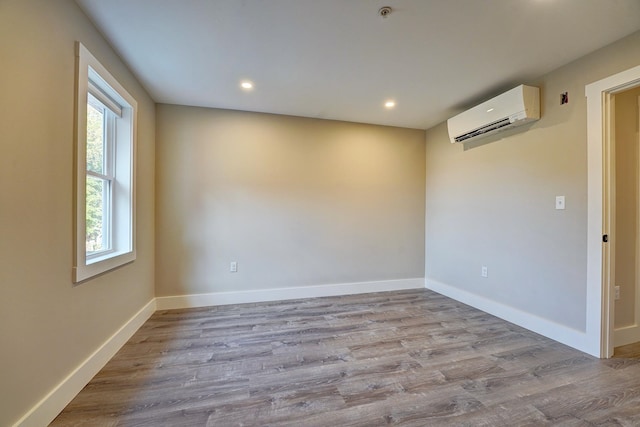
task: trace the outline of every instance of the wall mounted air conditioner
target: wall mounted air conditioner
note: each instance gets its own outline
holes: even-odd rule
[[[447,125],[451,143],[463,143],[468,142],[537,120],[540,118],[539,97],[539,88],[521,85],[476,106],[448,120]]]

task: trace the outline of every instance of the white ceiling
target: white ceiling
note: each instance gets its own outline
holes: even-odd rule
[[[123,58],[157,102],[253,111],[426,129],[450,117],[462,109],[521,83],[526,83],[554,69],[640,29],[640,0],[108,0],[76,0]],[[253,81],[255,88],[247,93],[238,85],[244,78]],[[385,20],[378,15],[378,8],[389,5],[394,10]],[[384,109],[383,102],[393,98],[398,104],[393,110]]]

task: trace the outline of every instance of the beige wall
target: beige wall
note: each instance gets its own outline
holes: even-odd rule
[[[488,299],[581,331],[585,330],[586,302],[587,173],[585,85],[640,64],[640,32],[582,58],[535,81],[514,83],[526,83],[541,87],[542,119],[523,132],[513,131],[491,138],[471,149],[449,143],[445,123],[427,131],[426,277]],[[566,196],[566,210],[554,210],[554,202],[557,195]],[[570,104],[559,106],[560,93],[569,91]],[[480,276],[482,264],[488,267],[489,277],[485,279]]]
[[[166,105],[157,106],[157,160],[156,287],[158,296],[277,288],[424,277],[424,131],[264,114]],[[230,261],[239,262],[239,273],[229,273]]]
[[[51,390],[154,296],[154,162],[155,106],[144,90],[97,32],[72,0],[1,0],[0,5],[0,227],[0,425],[7,426],[16,421]],[[73,257],[73,214],[74,44],[76,40],[81,41],[98,58],[138,101],[138,198],[137,261],[76,287],[71,280]]]
[[[638,106],[638,97],[640,97],[640,87],[615,95],[615,119],[616,193],[615,274],[614,283],[620,287],[620,299],[615,302],[615,320],[613,325],[617,328],[635,324],[636,276],[636,263],[637,259],[636,246],[638,232],[637,228],[638,200],[638,119],[639,115]]]

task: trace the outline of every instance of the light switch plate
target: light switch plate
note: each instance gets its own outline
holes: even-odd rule
[[[555,209],[558,210],[564,210],[565,208],[565,196],[556,196],[555,203]]]

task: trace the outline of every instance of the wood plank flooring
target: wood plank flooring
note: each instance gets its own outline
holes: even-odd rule
[[[634,343],[623,346],[617,347],[614,350],[614,357],[619,358],[640,358],[640,342],[638,343]]]
[[[640,359],[626,358],[599,360],[425,289],[371,294],[157,312],[53,422],[53,426],[380,426],[386,425],[409,426],[640,426]]]

